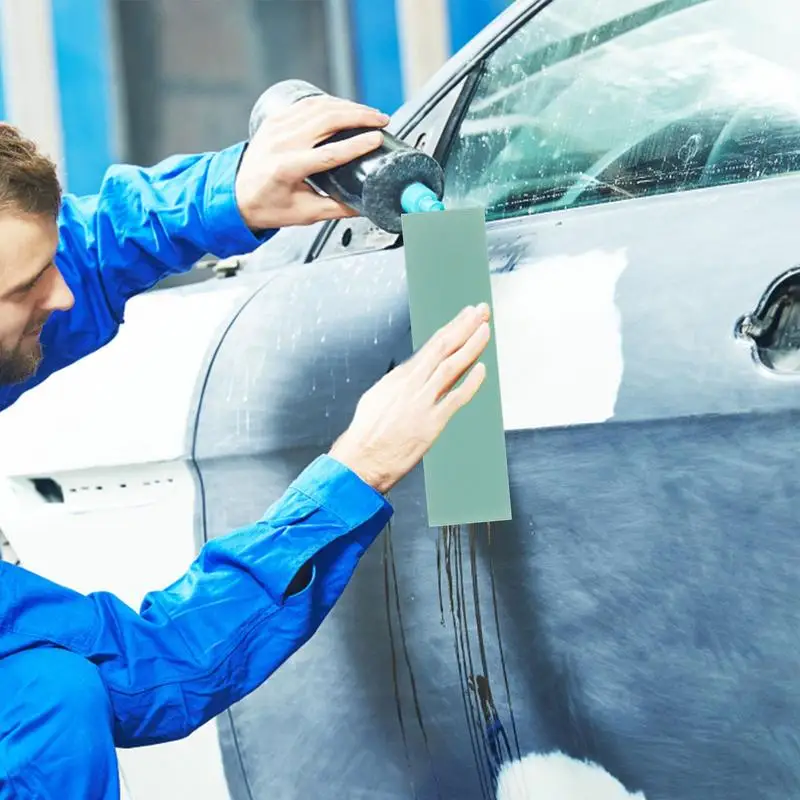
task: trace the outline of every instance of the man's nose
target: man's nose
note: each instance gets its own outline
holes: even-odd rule
[[[45,300],[44,306],[47,311],[65,311],[71,309],[74,304],[74,296],[59,270],[57,268],[53,270],[53,274],[47,296]]]

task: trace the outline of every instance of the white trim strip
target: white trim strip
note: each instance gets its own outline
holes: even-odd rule
[[[55,61],[51,0],[0,0],[3,71],[7,120],[21,129],[22,133],[33,140],[57,164],[62,185],[66,180],[61,124],[60,102]]]

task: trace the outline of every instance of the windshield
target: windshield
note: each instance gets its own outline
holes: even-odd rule
[[[532,18],[490,57],[447,162],[447,200],[451,206],[481,204],[492,218],[754,179],[800,169],[800,51],[796,44],[800,8],[781,0],[680,0],[647,4],[633,0],[559,0]]]

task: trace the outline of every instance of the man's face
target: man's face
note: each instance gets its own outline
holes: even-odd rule
[[[74,298],[54,263],[58,242],[58,230],[56,222],[51,218],[5,212],[0,215],[0,386],[24,381],[36,372],[42,357],[42,347],[39,339],[42,327],[53,311],[72,308]]]

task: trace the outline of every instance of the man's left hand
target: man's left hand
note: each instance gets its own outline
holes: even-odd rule
[[[320,96],[301,100],[265,121],[253,137],[246,150],[237,175],[235,191],[238,206],[245,222],[252,230],[265,230],[297,225],[305,225],[325,220],[356,216],[355,211],[331,198],[322,196],[304,182],[310,176],[350,162],[377,149],[383,142],[382,128],[388,124],[390,117],[372,108],[331,96]],[[356,128],[372,128],[376,130],[333,143],[320,144],[335,133]]]

